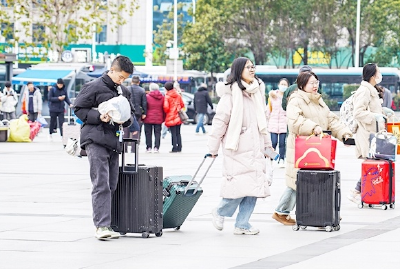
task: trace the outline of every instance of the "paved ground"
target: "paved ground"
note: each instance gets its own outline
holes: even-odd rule
[[[337,168],[342,174],[342,221],[340,231],[330,233],[311,229],[295,231],[274,221],[271,216],[285,186],[283,175],[284,169],[275,168],[272,188],[272,196],[259,200],[251,220],[252,224],[262,231],[258,236],[233,236],[234,218],[227,219],[224,230],[220,233],[211,224],[211,210],[220,201],[219,192],[222,158],[218,158],[203,185],[204,193],[180,231],[164,230],[163,237],[143,239],[140,234],[130,234],[117,240],[99,241],[94,238],[94,229],[91,217],[91,184],[88,175],[88,162],[86,158],[75,158],[64,153],[60,138],[48,142],[46,129],[31,143],[0,143],[0,268],[146,268],[285,268],[290,269],[317,268],[400,268],[400,210],[360,209],[344,197],[354,185],[360,174],[360,161],[355,159],[353,147],[344,147],[340,142],[337,152]],[[152,165],[164,166],[164,176],[172,175],[193,174],[206,151],[207,136],[194,136],[194,124],[182,127],[183,153],[170,155],[170,135],[163,140],[159,154],[146,154],[143,143],[140,148],[140,163]]]

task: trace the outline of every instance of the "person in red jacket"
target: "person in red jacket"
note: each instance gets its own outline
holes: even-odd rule
[[[172,153],[181,152],[182,148],[182,143],[180,130],[182,122],[179,116],[178,112],[185,107],[182,98],[174,88],[172,82],[166,82],[164,86],[167,92],[166,93],[164,101],[164,111],[166,114],[165,125],[170,128],[171,135],[172,141],[172,150],[169,152]]]
[[[146,95],[147,101],[147,116],[144,120],[144,128],[146,140],[147,154],[152,152],[157,153],[159,152],[160,145],[161,129],[161,125],[164,121],[165,115],[163,108],[164,102],[164,97],[159,90],[159,86],[155,83],[150,83],[149,88],[150,92]],[[154,142],[154,148],[152,148],[152,133],[154,132],[155,141]]]

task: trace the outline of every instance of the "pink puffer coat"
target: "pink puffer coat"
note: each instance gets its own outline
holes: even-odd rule
[[[275,133],[279,134],[283,133],[287,133],[287,122],[286,111],[283,110],[282,105],[282,98],[279,94],[278,90],[274,91],[269,92],[269,101],[271,104],[272,111],[270,111],[270,107],[268,107],[268,113],[267,115],[269,119],[268,126],[268,131],[271,133]]]

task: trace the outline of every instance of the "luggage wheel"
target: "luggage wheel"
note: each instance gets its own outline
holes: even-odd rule
[[[340,230],[340,226],[338,223],[338,225],[334,227],[334,231],[339,231]]]
[[[300,226],[296,224],[297,225],[292,226],[292,228],[294,231],[298,231],[300,227]]]
[[[308,226],[300,226],[301,229],[305,230],[307,227]]]
[[[150,236],[148,232],[142,232],[142,238],[149,238],[149,236]]]
[[[391,209],[394,209],[395,208],[395,204],[391,204],[389,205]]]
[[[332,226],[326,226],[325,229],[326,232],[331,232],[333,230]]]
[[[161,231],[157,233],[155,233],[156,237],[161,237],[163,234],[163,232]]]
[[[385,210],[387,210],[387,205],[382,205],[382,209]]]
[[[364,205],[363,205],[362,201],[359,205],[358,203],[358,208],[361,209],[362,209]]]
[[[176,230],[180,230],[181,226],[178,226],[174,229]]]

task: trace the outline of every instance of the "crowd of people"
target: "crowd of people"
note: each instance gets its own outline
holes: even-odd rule
[[[270,196],[271,172],[276,167],[285,168],[286,187],[272,216],[273,219],[285,225],[296,225],[296,220],[290,216],[296,204],[296,176],[298,169],[294,167],[295,152],[295,138],[299,135],[318,135],[325,131],[332,131],[332,136],[343,142],[353,136],[353,132],[328,107],[322,98],[319,78],[310,66],[302,66],[293,86],[285,77],[280,79],[277,89],[265,94],[265,84],[255,74],[255,66],[249,58],[239,57],[233,61],[230,74],[225,82],[219,82],[216,86],[216,91],[220,99],[212,124],[211,133],[206,131],[203,120],[208,108],[213,106],[206,85],[201,85],[194,96],[194,109],[198,116],[195,134],[208,133],[208,149],[211,156],[215,158],[220,150],[224,159],[220,195],[222,199],[217,207],[212,210],[212,223],[217,230],[223,230],[225,217],[231,217],[238,210],[234,227],[234,235],[256,235],[261,231],[249,223],[258,198],[264,198]],[[93,221],[96,228],[96,239],[118,238],[119,234],[111,230],[111,197],[116,188],[118,178],[119,154],[122,150],[118,136],[136,138],[140,142],[141,132],[144,126],[146,153],[158,153],[167,129],[171,135],[171,153],[178,153],[182,151],[181,126],[183,122],[180,113],[185,107],[178,84],[171,82],[164,83],[165,93],[161,93],[159,84],[151,83],[147,92],[140,85],[140,77],[132,76],[132,85],[126,87],[122,84],[133,72],[133,65],[129,58],[119,55],[113,62],[109,71],[98,78],[84,85],[73,105],[69,99],[62,78],[58,79],[56,85],[48,88],[50,118],[49,135],[57,132],[57,122],[61,137],[65,111],[65,103],[74,110],[75,114],[82,123],[80,145],[87,152],[90,168],[90,175],[92,183]],[[354,117],[358,124],[358,128],[355,137],[356,144],[355,149],[357,158],[364,158],[368,156],[369,134],[375,131],[375,122],[381,123],[394,113],[389,107],[392,102],[390,91],[380,86],[382,76],[376,64],[368,64],[363,67],[362,81],[354,96]],[[118,124],[108,124],[113,121],[111,116],[96,109],[98,105],[120,95],[125,96],[130,102],[130,118]],[[22,108],[31,121],[35,121],[42,112],[42,98],[40,90],[35,87],[32,82],[28,82]],[[8,81],[0,94],[1,110],[5,118],[11,120],[16,118],[15,108],[19,99]],[[361,184],[359,180],[348,196],[351,201],[359,204]],[[270,158],[269,151],[280,152],[273,168],[265,165]]]
[[[290,216],[296,204],[296,177],[298,169],[294,166],[295,156],[295,138],[299,135],[309,136],[310,134],[319,135],[325,131],[330,131],[334,137],[343,142],[353,136],[352,130],[331,111],[322,98],[319,78],[309,65],[301,67],[295,83],[289,87],[289,81],[283,77],[278,84],[278,89],[269,92],[268,101],[264,98],[265,87],[262,81],[256,77],[254,64],[247,58],[241,57],[234,60],[231,67],[231,72],[226,82],[217,84],[216,90],[220,99],[208,143],[209,152],[215,159],[220,147],[224,158],[222,181],[220,195],[222,199],[219,205],[212,210],[212,223],[217,230],[223,230],[225,217],[231,217],[239,207],[233,234],[248,235],[256,235],[260,231],[249,223],[257,198],[263,198],[270,195],[269,186],[271,182],[267,169],[274,169],[267,166],[264,157],[269,158],[265,153],[269,149],[276,150],[279,144],[279,158],[277,162],[280,167],[285,167],[286,187],[272,216],[273,219],[285,225],[296,225],[296,220]],[[356,136],[356,158],[366,158],[368,154],[369,140],[369,133],[375,132],[375,121],[382,122],[384,118],[394,115],[393,111],[382,104],[391,104],[386,90],[378,85],[383,80],[377,64],[367,64],[363,69],[361,85],[355,94],[354,109],[354,116],[359,126]],[[360,180],[347,198],[356,203],[360,203]]]

